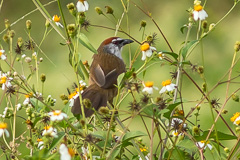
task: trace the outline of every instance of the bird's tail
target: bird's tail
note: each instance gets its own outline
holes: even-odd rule
[[[85,90],[82,94],[82,100],[87,99],[89,99],[91,102],[92,108],[93,108],[97,111],[102,106],[107,106],[108,96],[108,94],[106,90],[102,88],[101,88],[96,84],[92,84],[86,89]],[[71,110],[74,115],[82,114],[81,106],[80,105],[80,101],[79,97],[75,99],[74,104]],[[84,107],[84,112],[86,117],[87,117],[91,116],[94,112],[93,109]]]

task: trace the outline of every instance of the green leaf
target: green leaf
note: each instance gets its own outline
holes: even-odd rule
[[[183,59],[185,59],[187,54],[189,50],[190,49],[196,44],[200,41],[196,40],[193,40],[195,41],[191,41],[187,43],[187,45],[181,48],[180,53],[183,57]]]
[[[92,45],[87,37],[82,33],[80,33],[78,37],[80,43],[91,51],[96,54],[97,52],[97,51]]]
[[[110,154],[111,150],[109,151],[108,156],[110,160],[115,160],[115,157],[117,157],[121,150],[121,145],[117,146],[114,150],[111,155]],[[109,156],[110,155],[110,158]]]
[[[171,104],[166,108],[170,110],[162,115],[168,119],[170,119],[171,114],[174,109],[180,104],[182,103],[180,102],[172,104]]]
[[[171,56],[176,60],[178,60],[178,54],[171,52],[165,52],[165,51],[162,53],[167,54]]]
[[[182,33],[183,35],[184,33],[184,29],[187,28],[187,25],[183,25],[180,29],[180,30]]]
[[[77,72],[80,77],[84,80],[85,80],[84,74],[83,73],[79,65],[78,64]]]
[[[146,134],[140,131],[132,131],[127,133],[123,136],[122,141],[128,141],[137,137],[146,136]]]
[[[63,132],[58,132],[57,136],[58,134],[58,137],[56,138],[54,138],[49,148],[48,154],[51,150],[52,150],[61,142],[65,135],[65,133]]]
[[[230,140],[237,139],[237,137],[232,135],[227,134],[219,131],[217,131],[218,139],[219,140]],[[194,138],[198,141],[205,140],[209,132],[210,131],[204,131],[202,136],[195,136]],[[214,138],[212,139],[216,139],[216,135],[214,130],[210,135],[209,139]]]

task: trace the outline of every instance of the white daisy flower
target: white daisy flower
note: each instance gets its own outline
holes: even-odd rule
[[[153,82],[152,81],[148,81],[143,84],[144,86],[144,87],[142,91],[143,92],[145,92],[149,94],[153,94],[153,89],[158,90],[158,88],[154,86],[153,87]]]
[[[25,105],[25,106],[29,104],[30,104],[30,98],[34,96],[33,95],[30,91],[30,93],[25,95],[25,101],[24,99],[23,105]]]
[[[175,129],[172,133],[173,137],[175,137],[183,135],[183,133],[180,133],[176,130]]]
[[[0,59],[5,60],[6,60],[7,57],[4,55],[5,51],[6,50],[0,50]]]
[[[56,15],[54,15],[52,19],[55,23],[56,25],[62,27],[63,29],[63,26],[60,22],[60,15],[59,17]]]
[[[69,101],[69,105],[71,108],[74,104],[75,99],[79,97],[79,92],[76,91],[72,93],[68,96]]]
[[[163,81],[162,84],[163,88],[161,89],[159,93],[161,94],[167,91],[169,92],[174,90],[176,87],[176,85],[172,83],[171,84],[171,80],[165,80],[167,81]]]
[[[196,22],[198,19],[202,21],[203,20],[205,20],[208,16],[208,15],[201,5],[199,4],[195,5],[194,6],[193,17]]]
[[[163,59],[165,55],[161,52],[159,52],[158,55],[159,59],[162,60],[163,60]]]
[[[88,10],[89,9],[89,5],[87,1],[85,0],[78,0],[76,7],[78,12],[84,12]]]
[[[154,50],[156,50],[156,48],[149,45],[150,44],[146,42],[142,44],[140,50],[141,48],[142,54],[142,60],[145,60],[147,56],[148,57],[151,57],[153,53]]]
[[[56,128],[54,128],[51,126],[45,126],[44,128],[44,132],[43,130],[42,136],[50,136],[56,138],[58,137]]]
[[[67,118],[67,114],[63,113],[59,110],[54,110],[56,111],[49,112],[48,115],[50,116],[50,120],[53,121],[60,121],[64,119],[65,118]]]
[[[88,147],[86,149],[83,145],[81,148],[82,149],[83,157],[85,160],[88,160],[88,156],[89,152]]]
[[[60,160],[71,160],[71,159],[75,154],[74,150],[71,148],[66,148],[68,147],[64,144],[61,144],[59,148],[59,152],[61,156],[60,155]]]
[[[44,143],[42,139],[38,138],[37,140],[38,144],[37,148],[38,147],[41,151],[44,147]]]
[[[4,134],[8,137],[9,137],[9,133],[6,128],[7,128],[7,123],[1,122],[0,123],[0,137]]]
[[[209,144],[209,141],[206,142],[205,140],[202,140],[202,141],[196,143],[196,145],[197,147],[202,148],[204,147],[205,150],[207,146],[211,151],[213,147],[212,147],[212,145]],[[204,146],[205,146],[205,147]]]
[[[232,124],[234,124],[238,126],[240,125],[240,112],[236,112],[233,116],[233,118],[232,116],[230,120],[234,123]]]
[[[6,90],[5,89],[12,86],[10,82],[10,81],[14,79],[10,77],[5,73],[1,73],[1,70],[0,72],[0,83],[2,86],[2,90]]]

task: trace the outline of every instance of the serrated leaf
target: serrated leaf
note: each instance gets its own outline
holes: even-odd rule
[[[130,131],[132,132],[128,132],[123,136],[122,141],[128,141],[137,137],[146,136],[146,134],[140,131]]]
[[[80,43],[91,51],[96,54],[97,52],[97,51],[92,45],[89,40],[85,35],[86,34],[80,33],[78,37]]]
[[[65,133],[63,132],[58,132],[57,136],[58,134],[58,137],[56,138],[54,138],[49,148],[49,152],[48,153],[52,150],[61,142],[65,135]]]
[[[190,48],[191,48],[200,41],[196,40],[193,40],[195,41],[191,41],[187,43],[187,45],[181,48],[180,52],[183,58],[184,59],[185,59],[188,52]]]
[[[170,110],[162,115],[165,117],[165,118],[170,119],[171,114],[174,109],[180,104],[182,103],[180,102],[172,104],[171,104],[165,109],[169,109]]]

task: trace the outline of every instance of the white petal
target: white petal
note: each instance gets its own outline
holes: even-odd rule
[[[74,99],[73,98],[69,100],[69,105],[71,108],[74,104]]]
[[[1,58],[2,60],[6,60],[6,56],[3,54],[2,53]]]
[[[0,129],[0,137],[3,135],[4,131],[3,129]]]
[[[201,10],[200,12],[199,10],[199,19],[202,20],[206,19],[207,16],[208,18],[208,16],[205,10]]]
[[[151,46],[150,45],[150,49],[153,51],[154,50],[155,52],[156,48]]]
[[[153,88],[151,87],[146,87],[141,91],[146,92],[149,94],[153,94]]]
[[[78,12],[85,12],[86,9],[85,8],[84,4],[82,2],[78,1],[77,4],[76,9],[77,7]]]
[[[86,12],[89,8],[89,5],[87,1],[84,1],[85,8]]]
[[[71,160],[71,156],[68,151],[68,149],[65,144],[61,144],[59,148],[59,151],[61,155],[60,160]]]
[[[147,57],[151,57],[152,55],[152,50],[150,49],[146,51],[146,55]]]
[[[145,51],[142,51],[142,60],[144,61],[146,59],[146,55]]]
[[[165,92],[166,91],[166,87],[165,86],[163,87],[162,88],[159,93],[161,94]]]
[[[1,53],[5,53],[5,50],[0,50]]]
[[[195,21],[197,21],[199,17],[199,12],[197,11],[193,11],[193,17]]]
[[[213,147],[211,146],[213,145],[207,144],[207,146],[211,151]]]
[[[170,92],[171,91],[175,89],[174,86],[170,85],[167,85],[166,88],[166,90]]]
[[[5,129],[4,128],[4,132],[7,138],[8,136],[9,138],[9,132]]]

